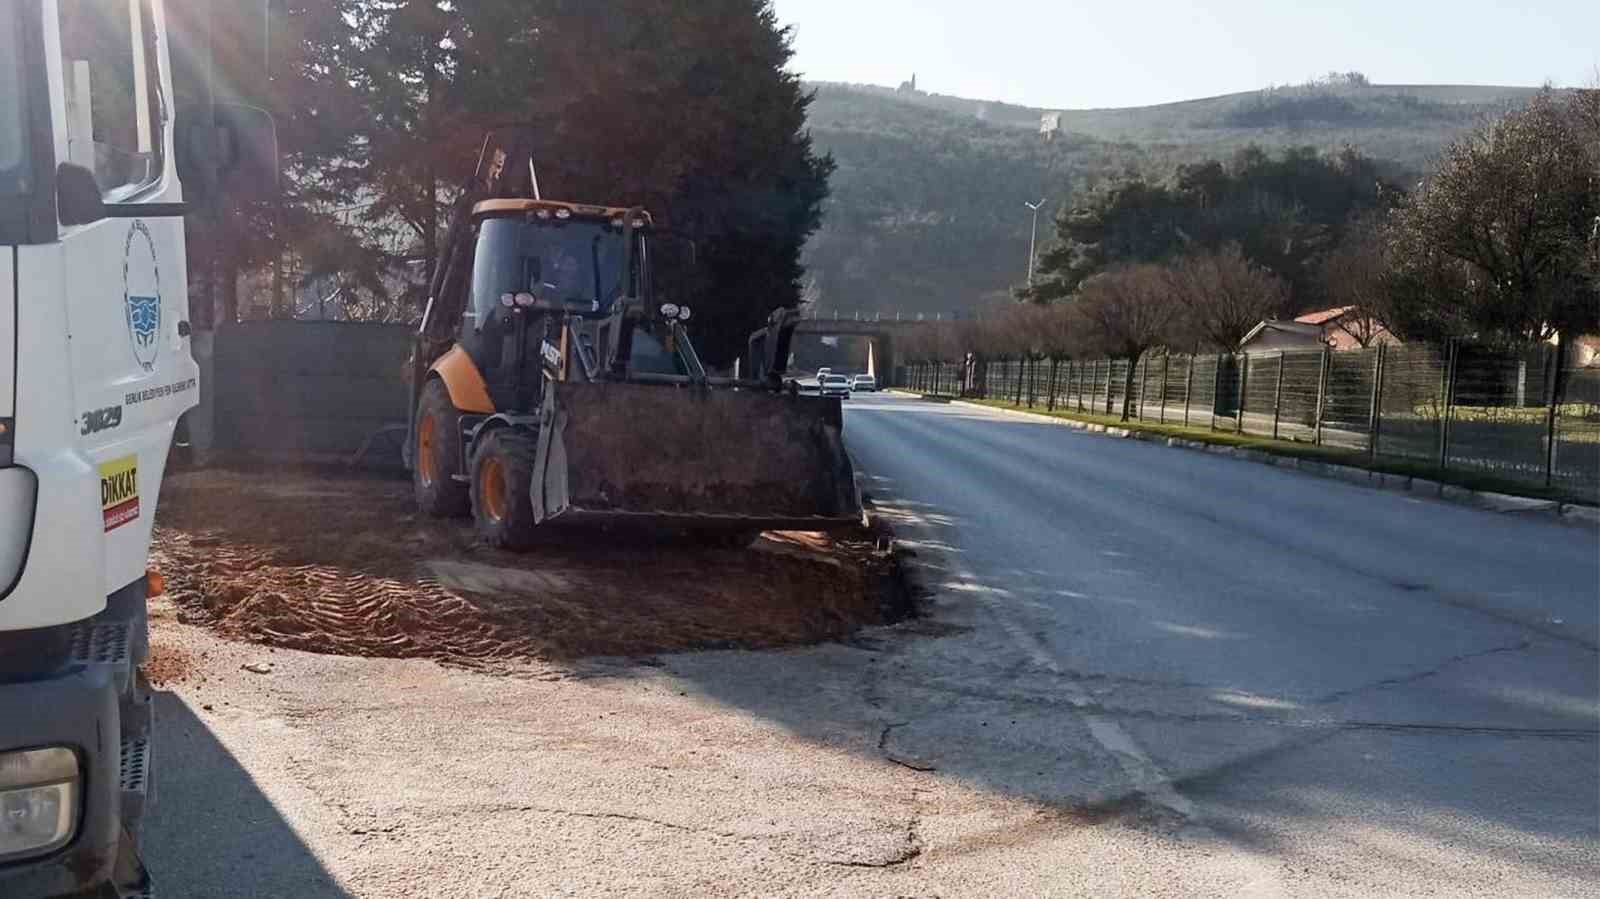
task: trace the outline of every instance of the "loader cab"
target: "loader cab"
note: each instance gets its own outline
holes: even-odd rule
[[[570,376],[581,380],[601,367],[614,305],[624,297],[640,297],[649,303],[653,295],[649,262],[649,218],[625,222],[625,210],[541,201],[489,200],[474,208],[476,234],[469,301],[463,311],[458,340],[481,374],[495,409],[524,411],[536,406],[541,387],[544,344],[560,347],[562,326],[571,321],[577,346],[568,348],[580,363],[570,367]],[[687,339],[666,324],[644,323],[634,330],[632,369],[637,373],[694,376],[702,371]],[[627,252],[629,239],[635,242],[632,254]]]

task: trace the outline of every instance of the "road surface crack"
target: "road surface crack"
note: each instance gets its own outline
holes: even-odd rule
[[[1497,654],[1521,652],[1531,648],[1532,642],[1525,639],[1512,644],[1458,655],[1446,658],[1431,668],[1403,676],[1383,679],[1369,684],[1333,693],[1319,700],[1317,704],[1329,704],[1369,691],[1407,685],[1432,677],[1457,664]]]
[[[893,752],[888,747],[889,738],[893,730],[906,726],[911,722],[894,722],[884,726],[878,741],[878,749],[885,759],[890,762],[913,771],[922,772],[931,772],[937,770],[936,765],[919,757]]]
[[[1408,733],[1451,735],[1471,735],[1576,740],[1589,741],[1600,736],[1600,731],[1575,728],[1528,728],[1480,725],[1459,725],[1357,721],[1344,721],[1336,723],[1338,728],[1348,730],[1372,730]]]
[[[920,824],[920,813],[916,813],[908,822],[905,835],[905,843],[897,853],[886,858],[862,860],[856,859],[832,859],[824,861],[827,865],[842,867],[873,868],[891,868],[913,861],[923,853],[924,849],[918,829]]]
[[[596,820],[618,820],[651,825],[680,832],[708,835],[728,839],[749,840],[758,838],[739,834],[729,831],[683,824],[645,816],[619,812],[591,812],[550,806],[505,804],[475,806],[474,811],[489,814],[520,813],[528,812],[559,815]]]

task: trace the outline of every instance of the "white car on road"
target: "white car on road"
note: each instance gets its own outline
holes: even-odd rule
[[[826,374],[819,377],[821,395],[825,397],[834,396],[842,398],[848,398],[851,392],[851,382],[849,378],[843,375]]]
[[[868,392],[875,392],[877,389],[877,383],[874,375],[866,374],[858,374],[853,379],[851,386],[853,391]]]

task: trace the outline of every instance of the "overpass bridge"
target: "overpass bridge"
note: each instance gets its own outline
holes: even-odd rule
[[[827,310],[806,312],[796,328],[792,350],[798,367],[805,368],[803,361],[809,356],[824,355],[819,346],[826,338],[842,338],[865,342],[867,348],[859,351],[862,359],[871,358],[873,371],[885,380],[893,373],[897,362],[897,343],[916,330],[934,323],[962,320],[959,316],[946,313],[900,313]],[[858,366],[865,372],[867,364]]]

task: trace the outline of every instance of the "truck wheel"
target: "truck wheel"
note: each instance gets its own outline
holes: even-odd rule
[[[468,510],[467,486],[457,481],[454,476],[461,473],[460,432],[460,413],[453,405],[443,381],[431,379],[424,387],[417,409],[412,470],[416,498],[419,509],[425,514],[440,518],[463,516]]]
[[[477,532],[484,541],[499,548],[514,550],[527,549],[533,542],[535,524],[531,504],[530,489],[535,450],[533,440],[522,433],[504,427],[493,430],[478,439],[473,458],[471,501]]]

